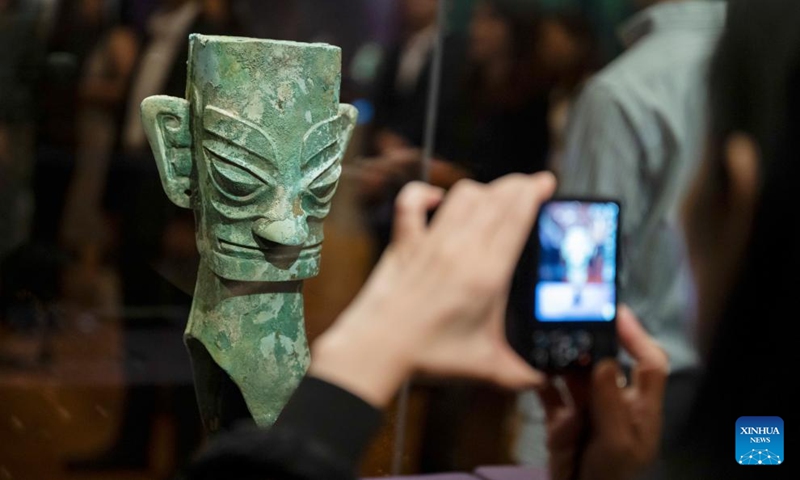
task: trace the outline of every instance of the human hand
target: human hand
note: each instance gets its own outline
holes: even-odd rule
[[[540,205],[554,193],[555,179],[550,173],[533,175],[511,175],[486,185],[467,180],[457,183],[444,200],[443,190],[415,182],[406,186],[398,197],[393,240],[359,295],[331,328],[313,346],[310,374],[336,383],[377,406],[386,406],[410,373],[419,372],[437,376],[460,377],[488,381],[507,388],[535,387],[543,383],[544,377],[513,352],[505,339],[504,318],[511,277]],[[441,202],[433,219],[428,225],[427,212]]]
[[[636,361],[630,385],[624,386],[625,377],[616,360],[604,360],[595,367],[589,378],[566,378],[571,402],[565,402],[561,392],[552,384],[541,390],[540,395],[546,410],[551,479],[556,480],[612,480],[633,478],[654,461],[659,450],[662,427],[663,396],[668,372],[668,360],[666,354],[646,332],[629,308],[622,306],[619,310],[617,325],[621,344]]]

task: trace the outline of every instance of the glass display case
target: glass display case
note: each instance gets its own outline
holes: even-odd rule
[[[602,35],[620,12],[591,1],[478,0],[445,2],[444,16],[437,22],[438,0],[0,0],[0,420],[0,479],[77,480],[108,478],[147,480],[173,478],[209,438],[199,411],[192,366],[184,339],[200,263],[195,214],[172,203],[163,190],[159,170],[140,116],[140,102],[152,94],[186,98],[189,34],[242,37],[335,45],[341,52],[339,102],[351,105],[357,116],[341,159],[341,172],[325,223],[319,269],[303,281],[304,329],[310,343],[333,322],[359,290],[390,238],[394,195],[408,181],[423,179],[447,189],[463,177],[485,182],[509,172],[532,172],[556,167],[565,113],[584,79],[610,57],[612,48]],[[386,424],[363,461],[363,476],[467,470],[483,465],[512,463],[517,421],[515,395],[479,385],[414,378],[408,391],[386,413]]]

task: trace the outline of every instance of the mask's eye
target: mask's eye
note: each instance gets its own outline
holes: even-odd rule
[[[247,169],[219,155],[208,149],[206,149],[210,159],[210,174],[214,183],[221,192],[237,200],[245,200],[254,195],[266,184]]]
[[[337,141],[327,146],[309,159],[305,168],[311,171],[322,172],[328,170],[333,163],[336,163],[336,156],[339,155],[339,142]]]
[[[342,169],[339,162],[335,162],[309,185],[309,190],[314,197],[321,203],[326,203],[331,200],[332,197],[335,192]]]
[[[333,181],[329,183],[317,186],[312,186],[310,189],[313,195],[318,199],[323,202],[327,200],[331,197],[334,192],[337,185],[337,181]]]
[[[315,177],[309,186],[309,190],[319,201],[324,203],[329,200],[336,188],[341,171],[341,164],[336,157],[340,154],[339,149],[339,142],[337,141],[329,145],[312,157],[308,163],[311,173]]]

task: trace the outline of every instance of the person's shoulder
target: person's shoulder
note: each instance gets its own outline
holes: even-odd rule
[[[580,90],[577,99],[577,104],[578,110],[588,108],[603,109],[624,103],[626,95],[621,83],[615,80],[617,76],[610,70],[611,65],[600,71],[586,81]]]
[[[642,38],[609,63],[598,75],[607,83],[616,85],[620,88],[625,88],[655,79],[678,75],[684,73],[691,73],[707,62],[711,55],[719,37],[718,32],[704,31],[695,32],[679,31],[657,32]]]
[[[597,73],[588,81],[582,90],[582,95],[586,101],[596,104],[614,104],[625,110],[637,110],[662,107],[674,101],[678,102],[687,89],[685,86],[699,84],[703,81],[702,72],[707,68],[713,49],[713,43],[710,39],[686,37],[669,38],[655,37],[645,38],[620,55]]]
[[[586,81],[581,90],[581,97],[592,101],[613,102],[618,102],[630,97],[631,89],[637,87],[643,79],[651,75],[652,68],[657,62],[647,60],[656,53],[646,38],[642,40],[613,59]]]

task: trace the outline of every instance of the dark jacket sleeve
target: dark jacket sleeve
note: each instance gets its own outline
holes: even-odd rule
[[[312,377],[303,380],[276,423],[270,429],[245,428],[221,435],[212,442],[187,469],[183,478],[187,480],[343,480],[356,478],[356,470],[367,445],[381,423],[381,412],[354,395],[336,386]]]

